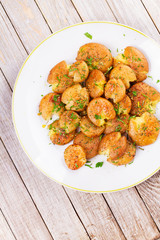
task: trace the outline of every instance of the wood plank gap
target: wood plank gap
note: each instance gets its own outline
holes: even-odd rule
[[[78,15],[82,22],[84,22],[82,18],[75,5],[72,0],[70,0],[71,3],[75,9]]]
[[[114,12],[111,7],[107,0],[105,0],[106,2],[106,3],[110,9],[114,17],[118,23],[119,23],[119,22],[115,14],[114,13]]]
[[[13,92],[12,88],[4,73],[0,67],[0,70],[2,74],[8,85],[11,91],[12,92]]]
[[[0,213],[1,211],[2,215],[4,218],[11,232],[15,239],[16,240],[18,240],[15,235],[11,227],[8,222],[8,221],[1,208],[0,209]]]
[[[0,138],[0,142],[1,140],[2,144],[6,151],[14,167],[17,172],[17,173],[19,176],[23,184],[26,189],[26,190],[30,197],[35,207],[43,222],[45,226],[48,231],[48,232],[53,240],[54,240],[54,239],[49,229],[48,228],[48,227],[41,214],[37,206],[32,197],[32,196],[29,191],[25,183],[18,170],[11,156],[10,157],[10,153],[9,153],[7,148],[4,143],[1,137]]]

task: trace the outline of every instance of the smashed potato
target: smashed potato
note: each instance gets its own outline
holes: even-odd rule
[[[105,127],[106,126],[103,126],[99,127],[95,125],[91,122],[87,116],[83,116],[85,117],[82,117],[80,124],[81,131],[87,136],[91,138],[92,137],[100,136],[104,131]]]
[[[68,76],[69,72],[67,65],[68,64],[64,61],[63,61],[59,63],[52,68],[49,74],[48,79],[47,78],[48,83],[52,85],[52,90],[57,93],[63,93],[65,89],[66,89],[72,85],[73,83],[73,79]]]
[[[129,126],[129,116],[128,114],[126,115],[123,114],[119,116],[115,116],[117,117],[111,120],[109,120],[106,122],[105,129],[104,133],[107,134],[114,132],[119,132],[123,133],[127,131]]]
[[[89,159],[97,155],[98,153],[98,147],[100,142],[100,138],[98,137],[91,137],[93,138],[88,137],[81,132],[80,131],[74,139],[74,142],[72,143],[79,145],[84,149],[86,154],[86,158]]]
[[[74,131],[68,134],[64,132],[66,131],[62,129],[61,129],[59,125],[59,120],[54,121],[52,124],[48,125],[50,126],[48,127],[50,131],[49,132],[50,140],[51,140],[53,144],[62,145],[64,145],[68,143],[73,140],[73,139],[75,135],[75,131]]]
[[[41,99],[39,106],[39,112],[42,116],[44,120],[50,120],[50,117],[51,119],[53,114],[60,116],[59,115],[64,111],[64,105],[61,101],[61,95],[60,95],[56,93],[50,93],[46,95]]]
[[[86,155],[84,149],[79,145],[73,144],[69,146],[65,149],[64,154],[64,156],[65,162],[68,168],[74,170],[76,170],[82,167],[86,162]]]
[[[131,104],[131,99],[126,95],[121,101],[116,104],[114,102],[114,108],[116,112],[117,115],[124,114],[129,114],[131,110],[132,102]]]
[[[156,109],[156,105],[159,101],[160,103],[160,93],[154,88],[143,82],[141,82],[134,85],[130,88],[129,93],[128,95],[130,96],[132,103],[131,114],[134,115],[139,116],[145,112],[155,113]]]
[[[94,70],[90,73],[89,77],[86,82],[86,86],[89,91],[89,93],[92,98],[96,98],[102,96],[104,92],[104,86],[106,82],[106,79],[104,75],[101,71],[97,70]]]
[[[85,63],[87,62],[82,61],[78,61],[76,62],[69,67],[69,77],[72,77],[74,82],[77,83],[85,81],[87,78],[89,73],[89,69],[87,64]]]
[[[60,128],[64,129],[65,131],[65,133],[69,133],[75,130],[76,130],[76,129],[79,125],[81,117],[80,119],[80,117],[76,112],[72,111],[64,111],[61,115],[59,120],[59,124]]]
[[[121,136],[121,133],[119,132],[114,132],[109,134],[108,134],[102,138],[102,139],[99,145],[99,149],[98,151],[100,155],[107,155],[107,157],[111,160],[112,160],[116,159],[120,157],[125,153],[127,144],[127,140],[125,136]]]
[[[110,102],[106,99],[99,97],[101,98],[96,98],[89,102],[87,109],[87,114],[90,120],[97,126],[103,126],[105,124],[105,120],[114,119],[116,115],[114,108],[111,102]]]
[[[62,102],[66,104],[65,108],[68,110],[71,110],[79,112],[84,110],[87,105],[88,105],[89,101],[89,95],[88,90],[84,87],[83,89],[82,86],[79,84],[77,84],[73,86],[68,88],[63,92],[62,97]]]
[[[126,89],[124,83],[119,79],[112,79],[108,81],[105,87],[105,98],[108,99],[112,99],[114,103],[118,103],[119,102],[124,98],[126,93]]]
[[[129,135],[136,144],[136,145],[143,146],[149,145],[155,142],[159,134],[160,130],[160,124],[158,120],[154,115],[147,112],[144,112],[141,117],[132,118],[129,123]]]
[[[105,72],[109,69],[108,68],[112,66],[112,55],[108,48],[105,46],[101,44],[97,43],[88,43],[82,46],[81,46],[78,52],[76,60],[82,60],[86,62],[89,67],[90,70],[97,69],[103,72]]]

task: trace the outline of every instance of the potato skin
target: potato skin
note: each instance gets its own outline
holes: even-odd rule
[[[53,144],[60,145],[64,145],[68,143],[73,140],[73,139],[75,135],[75,131],[72,132],[68,134],[67,133],[66,134],[64,130],[60,128],[59,124],[59,120],[54,121],[52,124],[48,125],[50,126],[48,127],[50,131],[49,132],[50,140],[51,140]]]
[[[75,84],[75,85],[66,89],[62,95],[62,102],[66,104],[65,108],[68,110],[71,110],[79,112],[83,111],[88,104],[89,102],[89,95],[88,90],[84,87],[83,89],[82,86],[79,84]]]
[[[107,134],[114,132],[119,132],[123,133],[127,131],[129,127],[129,116],[128,114],[126,115],[123,114],[111,120],[109,120],[106,122],[105,129],[104,133]]]
[[[106,72],[108,68],[112,66],[112,55],[107,47],[101,44],[97,43],[88,43],[82,46],[81,46],[78,52],[76,60],[82,60],[86,62],[89,67],[90,70],[97,69],[103,72]]]
[[[113,133],[108,134],[102,138],[102,139],[99,145],[99,149],[98,151],[100,155],[107,155],[107,157],[111,160],[112,160],[116,159],[120,157],[125,153],[127,144],[127,140],[125,136],[121,136],[121,133],[119,132],[111,132]]]
[[[68,64],[64,61],[61,61],[61,62],[54,66],[51,70],[48,76],[48,80],[47,78],[48,83],[52,85],[52,90],[57,93],[63,93],[65,89],[72,85],[73,85],[73,79],[68,76],[69,72],[67,65]]]
[[[108,99],[113,99],[113,102],[116,103],[120,102],[125,96],[126,92],[126,89],[124,83],[119,79],[112,79],[108,81],[105,87],[105,98]]]
[[[69,146],[65,149],[64,154],[64,156],[65,162],[68,168],[72,170],[76,170],[82,167],[86,162],[86,155],[84,149],[79,145],[73,144]]]
[[[86,82],[86,86],[89,91],[89,93],[92,98],[96,98],[102,96],[104,92],[104,86],[106,82],[106,79],[104,75],[101,71],[97,70],[93,70],[90,74]]]
[[[153,143],[157,140],[160,130],[160,124],[158,120],[154,115],[147,112],[144,112],[141,117],[138,117],[130,119],[129,126],[129,135],[136,144],[136,145],[143,146],[149,145]]]
[[[126,94],[125,96],[120,102],[112,104],[114,105],[114,109],[115,109],[117,115],[124,114],[129,114],[131,110],[132,102],[131,104],[131,100]]]
[[[41,99],[39,106],[39,112],[42,116],[44,120],[50,120],[50,118],[51,118],[53,114],[55,114],[59,116],[64,110],[64,105],[61,101],[61,95],[60,95],[56,93],[50,93],[46,95]]]
[[[89,102],[87,109],[87,114],[92,123],[93,123],[97,126],[103,126],[105,124],[105,120],[112,119],[114,119],[116,115],[114,108],[111,102],[110,102],[106,99],[99,97],[101,98],[96,98]]]
[[[83,61],[77,61],[71,65],[69,69],[69,77],[73,77],[73,81],[76,83],[82,82],[86,80],[88,76],[89,72],[89,69],[87,64]]]
[[[86,158],[88,159],[92,158],[98,154],[98,148],[100,141],[100,137],[94,137],[90,138],[85,135],[81,132],[80,133],[79,132],[75,138],[74,137],[74,141],[73,143],[81,146],[84,150],[86,154]]]
[[[64,111],[61,115],[59,120],[59,124],[60,128],[61,128],[66,131],[65,132],[65,133],[69,133],[75,130],[76,130],[76,129],[79,125],[81,117],[80,119],[80,117],[76,112],[72,111]]]
[[[131,87],[128,94],[131,99],[132,103],[131,114],[133,115],[140,116],[145,112],[155,113],[156,104],[160,101],[160,93],[154,88],[143,82],[141,82],[136,84]]]
[[[80,124],[81,131],[88,137],[91,137],[89,138],[99,136],[104,132],[105,126],[99,127],[95,125],[91,122],[87,116],[83,116],[85,117],[82,117]]]

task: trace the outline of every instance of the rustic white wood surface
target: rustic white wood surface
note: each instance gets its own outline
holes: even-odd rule
[[[14,133],[11,115],[11,97],[13,88],[17,73],[26,57],[36,46],[41,41],[51,33],[63,27],[82,21],[103,20],[119,22],[132,26],[142,31],[152,37],[160,44],[160,23],[159,19],[160,5],[160,0],[44,0],[2,0],[0,3],[0,118],[0,240],[10,240],[14,239],[21,240],[25,239],[30,240],[48,240],[52,239],[59,240],[113,240],[125,239],[134,240],[156,240],[160,239],[160,173],[155,174],[152,178],[134,188],[120,192],[105,194],[91,194],[78,192],[65,188],[50,180],[37,170],[23,152]]]

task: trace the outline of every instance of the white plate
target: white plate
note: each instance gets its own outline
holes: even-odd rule
[[[23,65],[18,75],[14,89],[12,105],[13,120],[15,129],[19,140],[23,149],[35,166],[53,180],[64,185],[77,190],[91,192],[108,192],[122,190],[138,184],[153,175],[160,167],[160,157],[159,159],[160,150],[159,146],[160,138],[152,145],[144,147],[144,151],[138,149],[135,158],[134,163],[130,165],[118,167],[112,165],[107,162],[105,156],[97,156],[92,161],[94,166],[97,161],[104,161],[103,167],[91,169],[85,166],[76,171],[69,170],[65,165],[63,155],[64,149],[70,144],[63,146],[57,146],[50,143],[47,129],[42,128],[42,125],[46,123],[37,115],[38,111],[38,106],[41,99],[41,94],[45,95],[52,90],[47,83],[47,77],[50,70],[54,65],[63,60],[66,60],[68,64],[74,62],[76,57],[77,52],[80,46],[89,42],[96,42],[106,45],[112,52],[113,56],[117,56],[117,48],[119,53],[127,46],[134,46],[140,49],[146,56],[149,61],[150,71],[148,75],[152,75],[153,79],[149,78],[146,82],[160,91],[160,83],[156,84],[157,79],[160,79],[160,71],[159,67],[160,57],[160,47],[150,38],[144,34],[130,27],[115,23],[109,22],[88,22],[74,25],[63,29],[51,35],[36,47],[26,60]],[[88,39],[83,33],[88,32],[93,36],[92,40]],[[160,118],[160,104],[157,108],[156,116]]]

